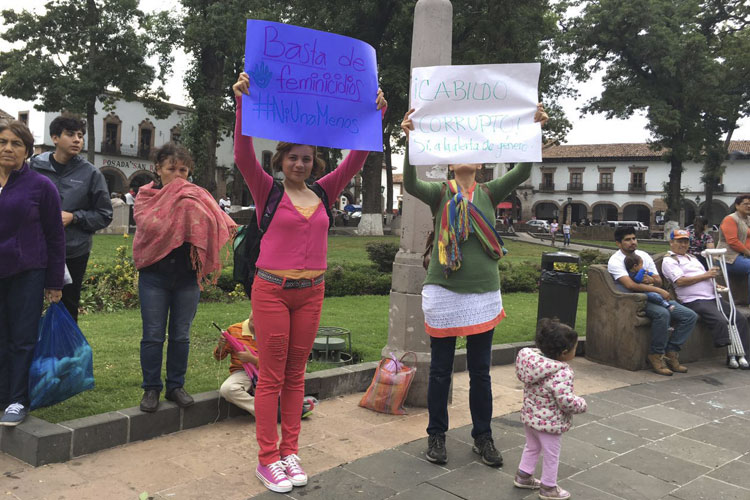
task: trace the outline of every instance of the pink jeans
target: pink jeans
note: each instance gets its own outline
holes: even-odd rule
[[[557,486],[557,476],[561,446],[561,434],[555,434],[539,431],[528,426],[525,426],[526,441],[525,445],[519,466],[520,471],[533,476],[540,453],[543,453],[543,465],[541,478],[540,478],[542,485],[552,487]]]
[[[310,288],[286,289],[257,277],[252,286],[252,304],[257,343],[259,350],[259,378],[255,394],[256,437],[260,449],[258,455],[260,464],[266,466],[290,454],[298,454],[298,439],[301,427],[300,411],[304,395],[304,379],[306,364],[318,329],[325,288],[324,282]],[[281,442],[278,448],[277,415],[277,403],[280,399],[281,408]]]

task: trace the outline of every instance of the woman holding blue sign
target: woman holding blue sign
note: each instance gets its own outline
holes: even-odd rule
[[[259,363],[260,373],[255,395],[256,435],[260,450],[256,475],[268,489],[277,492],[290,492],[293,487],[307,485],[307,476],[301,467],[298,455],[298,439],[301,425],[298,413],[303,401],[305,367],[318,328],[324,293],[329,218],[318,194],[309,188],[305,181],[319,172],[322,166],[316,146],[279,142],[271,163],[275,169],[284,173],[283,191],[272,220],[261,242],[256,278],[253,283],[251,298],[260,355]],[[242,94],[249,94],[249,76],[243,72],[233,86],[237,104],[234,151],[235,161],[252,193],[259,224],[274,186],[273,177],[265,172],[256,158],[251,137],[242,135]],[[368,151],[352,151],[337,168],[317,181],[330,203],[338,199],[338,195],[363,166],[368,155]],[[277,402],[281,400],[281,443],[277,446]],[[380,89],[374,104],[384,112],[387,104]]]
[[[465,163],[448,165],[455,178],[443,183],[418,181],[415,166],[405,161],[404,187],[407,192],[430,206],[435,220],[434,232],[435,238],[422,293],[422,305],[425,318],[425,328],[431,343],[431,360],[428,387],[428,449],[425,456],[430,462],[446,463],[445,433],[448,429],[448,396],[452,377],[456,338],[466,335],[467,365],[470,376],[470,409],[473,426],[471,434],[474,439],[473,449],[488,466],[501,466],[503,462],[500,452],[495,448],[490,425],[492,414],[492,396],[490,372],[492,339],[495,327],[505,316],[502,301],[497,261],[505,253],[494,227],[494,207],[530,176],[531,163],[520,163],[503,176],[484,184],[477,184],[476,175],[483,165]],[[401,126],[407,136],[414,127],[411,117],[413,109],[405,114]],[[543,124],[549,119],[540,104],[533,120]]]

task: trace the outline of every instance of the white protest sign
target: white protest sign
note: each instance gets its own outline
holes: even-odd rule
[[[441,66],[413,68],[411,83],[411,107],[416,110],[411,116],[415,129],[410,133],[409,148],[409,162],[414,165],[464,163],[541,162],[541,128],[539,123],[533,123],[538,101],[539,63]]]

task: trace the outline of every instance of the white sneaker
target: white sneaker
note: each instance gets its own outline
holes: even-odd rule
[[[282,459],[285,469],[286,476],[287,476],[293,486],[305,486],[308,481],[308,476],[301,467],[299,463],[300,461],[299,457],[295,454],[291,454]]]
[[[270,491],[281,493],[291,492],[293,488],[292,482],[287,477],[284,471],[285,466],[283,461],[278,461],[266,466],[258,465],[256,469],[256,475]]]

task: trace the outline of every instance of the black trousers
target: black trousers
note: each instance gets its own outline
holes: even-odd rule
[[[29,369],[33,359],[34,348],[36,344],[44,297],[45,269],[32,269],[4,278],[0,278],[0,412],[12,403],[19,403],[26,407],[29,407],[28,382]]]
[[[474,439],[483,434],[491,433],[491,424],[493,406],[491,380],[490,376],[493,329],[486,332],[467,336],[467,365],[470,380],[469,405],[473,425],[471,435]],[[444,433],[449,430],[448,403],[448,395],[451,387],[456,341],[456,337],[431,337],[431,360],[428,384],[428,409],[429,417],[427,431],[429,435]]]
[[[74,320],[77,322],[82,285],[90,253],[78,257],[66,259],[66,264],[72,279],[72,283],[63,287],[62,294],[62,302]]]
[[[702,321],[707,324],[712,333],[715,347],[726,345],[730,342],[727,322],[718,309],[715,300],[698,300],[682,304],[697,313]],[[736,318],[736,322],[743,347],[746,353],[750,354],[749,348],[750,330],[747,319],[742,313],[738,312]],[[721,299],[723,309],[728,318],[730,310],[730,304]]]

